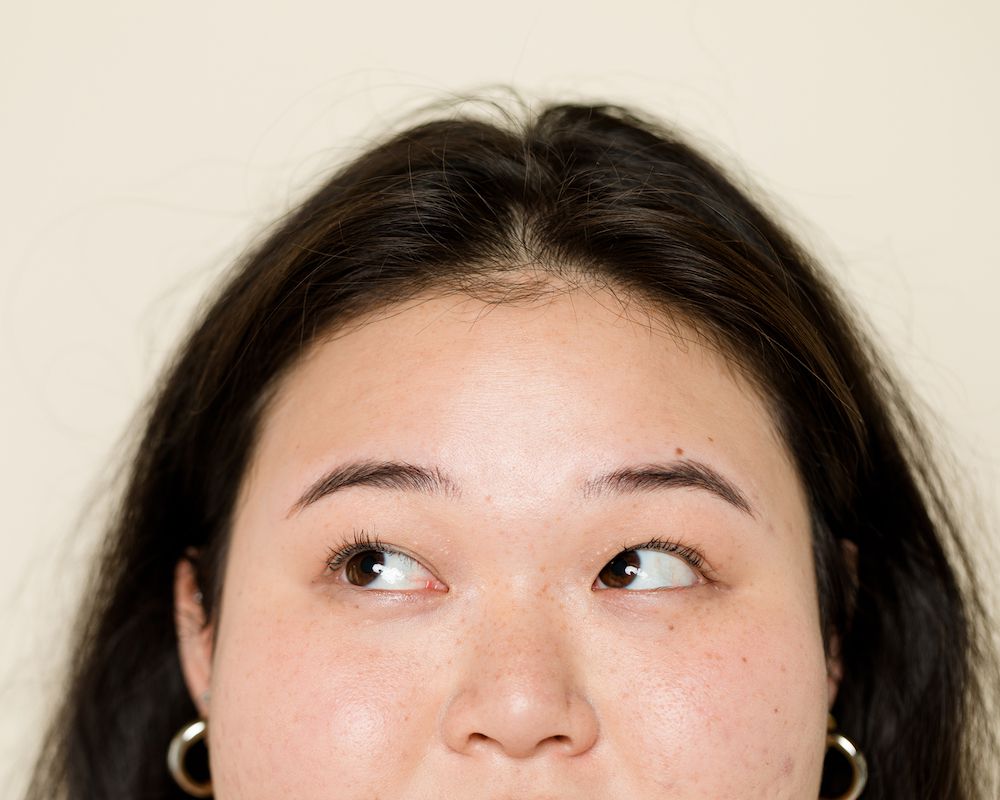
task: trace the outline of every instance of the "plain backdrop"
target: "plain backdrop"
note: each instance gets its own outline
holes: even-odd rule
[[[0,478],[4,509],[0,590],[0,796],[17,797],[58,682],[72,607],[99,533],[126,430],[202,294],[257,233],[340,163],[422,104],[501,84],[515,85],[527,99],[607,100],[635,104],[686,130],[693,140],[758,188],[793,231],[832,270],[926,406],[931,427],[959,465],[958,485],[981,544],[997,530],[1000,438],[998,188],[1000,184],[1000,4],[990,0],[944,3],[919,0],[753,0],[474,3],[425,0],[419,3],[65,1],[6,4],[0,15]]]

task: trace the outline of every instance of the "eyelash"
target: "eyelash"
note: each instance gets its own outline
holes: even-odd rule
[[[326,563],[327,569],[331,572],[335,572],[342,566],[354,555],[361,552],[372,551],[393,554],[405,555],[381,542],[377,535],[373,536],[364,529],[359,530],[355,529],[353,533],[353,542],[345,542],[342,546],[329,548],[328,557]]]
[[[629,552],[648,549],[657,550],[681,557],[692,567],[700,571],[705,571],[705,560],[698,551],[691,547],[657,537],[653,537],[645,543],[634,545],[623,543],[621,552]]]
[[[346,541],[341,546],[329,548],[326,566],[330,573],[334,573],[353,556],[361,552],[374,551],[389,554],[398,554],[410,558],[406,554],[386,545],[379,539],[377,534],[373,536],[365,529],[353,529],[353,541]],[[684,560],[692,567],[704,575],[706,571],[704,558],[698,551],[690,547],[656,537],[654,537],[643,543],[635,545],[623,543],[621,551],[616,556],[622,553],[640,550],[652,549],[678,556]]]

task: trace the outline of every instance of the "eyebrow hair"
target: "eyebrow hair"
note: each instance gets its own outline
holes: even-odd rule
[[[708,491],[752,517],[757,516],[745,494],[733,483],[707,464],[691,459],[683,459],[660,464],[655,463],[627,466],[585,481],[579,488],[581,496],[589,500],[611,495],[623,495],[677,488],[694,488]],[[425,467],[398,461],[365,459],[348,462],[333,468],[309,486],[288,511],[289,517],[325,497],[345,488],[361,486],[392,491],[414,492],[457,499],[462,495],[460,486],[438,467]]]
[[[404,462],[371,460],[366,459],[346,463],[335,467],[310,486],[290,510],[290,515],[339,490],[355,486],[363,486],[387,490],[424,493],[429,495],[450,497],[456,499],[462,496],[458,485],[437,467],[427,468]]]
[[[733,483],[707,464],[693,459],[684,459],[661,464],[648,464],[624,467],[586,481],[580,490],[585,498],[594,498],[614,494],[630,494],[676,488],[695,488],[710,492],[752,517],[756,516],[752,506],[744,493]]]

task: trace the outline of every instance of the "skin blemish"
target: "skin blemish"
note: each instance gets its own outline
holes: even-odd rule
[[[678,456],[683,456],[684,454],[684,449],[678,446],[675,450],[675,454]]]

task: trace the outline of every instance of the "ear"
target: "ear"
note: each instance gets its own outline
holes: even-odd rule
[[[828,644],[829,656],[827,660],[828,688],[828,709],[832,709],[843,676],[842,643],[840,635],[835,633]],[[848,579],[850,591],[847,603],[848,607],[848,616],[853,618],[858,583],[857,570],[858,552],[856,543],[842,538],[840,544],[844,560],[848,573]]]
[[[827,662],[828,710],[832,710],[843,675],[843,667],[841,655],[841,641],[839,635],[835,634],[831,638],[829,645],[829,654]]]
[[[198,552],[190,548],[176,565],[174,587],[174,613],[180,661],[184,678],[190,695],[201,717],[207,718],[208,714],[214,632],[212,625],[206,623],[200,588],[197,584],[193,561]]]

